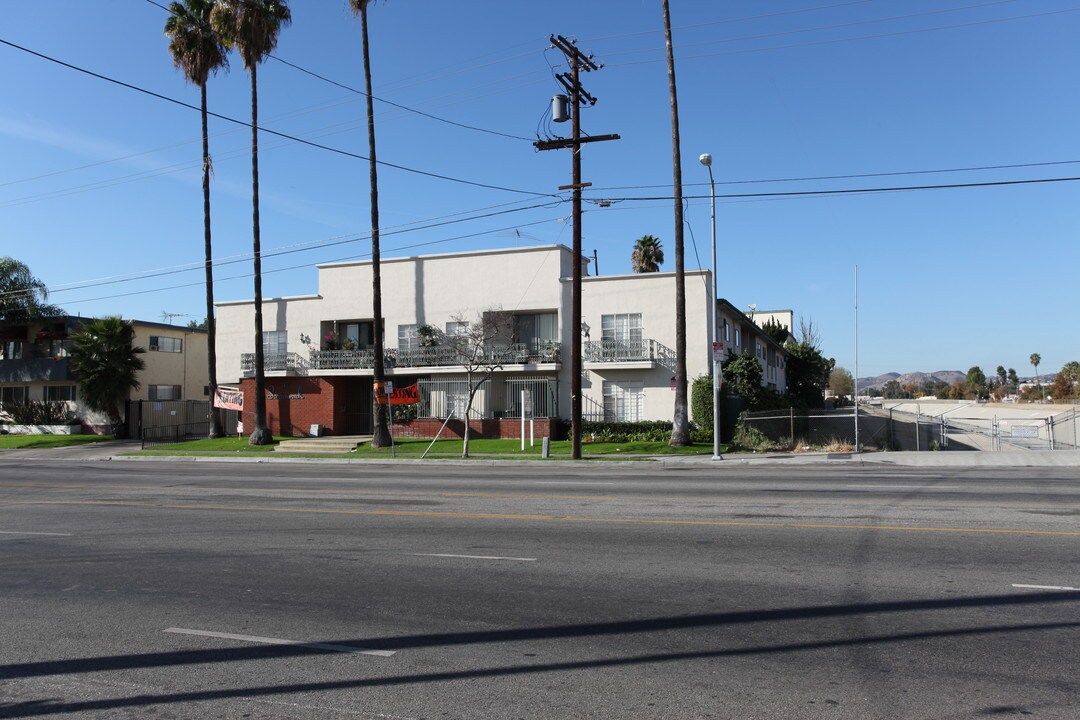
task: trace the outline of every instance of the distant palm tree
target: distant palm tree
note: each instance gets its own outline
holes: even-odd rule
[[[184,73],[186,80],[199,87],[201,96],[202,148],[203,167],[202,172],[206,314],[208,377],[211,403],[209,437],[216,438],[221,435],[220,416],[212,404],[217,386],[216,369],[216,334],[214,304],[210,200],[210,177],[212,166],[208,142],[207,84],[210,75],[219,69],[228,67],[227,51],[219,36],[210,28],[210,17],[215,0],[184,0],[171,3],[169,9],[171,15],[165,24],[164,33],[170,38],[169,47],[175,66]]]
[[[672,142],[675,249],[676,317],[676,348],[675,397],[672,433],[669,446],[685,446],[690,444],[689,427],[687,364],[686,349],[686,306],[684,261],[682,183],[679,117],[671,24],[668,0],[661,0],[666,44],[672,129]]]
[[[252,147],[253,223],[255,359],[255,393],[254,428],[248,442],[253,445],[265,445],[272,442],[272,436],[266,425],[266,411],[262,299],[261,254],[259,210],[258,133],[258,109],[257,66],[275,49],[281,29],[291,22],[291,13],[285,0],[216,0],[211,16],[213,26],[226,44],[237,49],[251,78],[251,125]]]
[[[1036,373],[1037,387],[1041,388],[1041,383],[1038,371],[1038,367],[1041,362],[1041,357],[1039,353],[1034,353],[1030,355],[1029,361],[1034,367]],[[1040,396],[1041,398],[1041,391]]]
[[[70,369],[78,377],[80,398],[92,410],[107,414],[113,427],[113,436],[120,437],[127,433],[123,423],[122,408],[131,391],[140,388],[138,374],[146,366],[140,355],[146,351],[133,345],[135,334],[133,323],[114,316],[92,320],[86,323],[72,336],[73,344],[70,360]]]
[[[635,273],[641,273],[658,272],[664,260],[664,254],[660,240],[652,235],[645,235],[635,241],[631,258],[632,268]]]
[[[11,322],[22,323],[35,318],[62,315],[63,311],[58,307],[47,303],[48,297],[48,289],[43,281],[34,276],[27,265],[10,257],[0,257],[0,322]]]
[[[369,163],[370,209],[372,256],[372,272],[374,356],[373,383],[376,390],[373,396],[373,411],[374,419],[372,447],[385,447],[392,444],[389,426],[387,407],[379,402],[380,391],[385,382],[384,341],[381,295],[381,273],[377,165],[374,114],[373,106],[368,26],[368,7],[375,0],[348,0],[350,7],[361,20],[363,67],[365,81]]]

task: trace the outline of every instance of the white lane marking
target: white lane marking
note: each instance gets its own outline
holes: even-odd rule
[[[537,560],[537,558],[511,557],[495,556],[482,556],[455,554],[431,553],[417,553],[413,555],[415,556],[453,558],[473,559],[484,560],[504,560],[515,561],[532,562]]]
[[[315,643],[276,638],[272,638],[180,628],[166,628],[164,632],[226,639],[272,645],[288,645],[348,653],[372,655],[383,657],[388,657],[394,655],[396,651],[374,650],[342,645]]]
[[[943,486],[937,485],[933,486],[913,485],[859,485],[849,484],[844,487],[859,489],[894,489],[917,490],[950,490],[959,489],[961,486]]]
[[[552,485],[603,485],[605,486],[614,485],[617,483],[611,482],[587,481],[532,481],[531,484]]]
[[[47,536],[62,536],[67,537],[74,536],[70,533],[37,532],[13,531],[0,531],[0,534],[10,535],[24,535]]]
[[[1012,587],[1016,588],[1049,590],[1070,591],[1075,591],[1080,592],[1080,588],[1075,587],[1057,586],[1036,585],[1026,584],[1012,584]]]

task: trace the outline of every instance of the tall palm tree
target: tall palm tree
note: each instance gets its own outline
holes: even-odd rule
[[[265,445],[272,442],[272,436],[266,425],[266,407],[263,332],[260,226],[259,217],[258,116],[257,67],[276,47],[280,30],[291,22],[291,13],[285,0],[216,0],[211,16],[213,26],[227,46],[235,47],[250,75],[251,85],[252,180],[253,192],[254,315],[255,335],[255,393],[254,428],[248,442],[253,445]]]
[[[668,0],[662,0],[662,7],[666,45],[672,127],[673,172],[674,195],[676,308],[676,390],[672,433],[669,445],[674,446],[685,446],[690,443],[689,430],[687,366],[686,361],[686,310],[683,231],[683,210],[680,133],[675,70],[669,6]]]
[[[26,264],[11,257],[0,257],[0,322],[22,323],[35,318],[62,315],[63,311],[57,306],[48,304],[48,289],[43,281],[32,275],[30,268]]]
[[[210,197],[210,176],[212,167],[208,141],[207,87],[208,77],[219,69],[228,67],[227,51],[219,36],[210,28],[210,16],[215,0],[183,0],[183,2],[172,2],[169,7],[171,15],[165,24],[164,33],[169,39],[169,49],[175,66],[184,73],[185,79],[200,88],[201,104],[203,169],[202,174],[207,341],[209,393],[211,399],[209,437],[216,438],[221,436],[220,416],[213,404],[217,384],[216,371],[216,330],[214,307]]]
[[[1029,360],[1034,367],[1036,374],[1037,387],[1040,388],[1040,399],[1042,395],[1041,390],[1041,383],[1038,371],[1038,367],[1041,362],[1041,355],[1037,353],[1031,353]]]
[[[365,81],[369,158],[370,209],[372,256],[374,361],[373,382],[375,390],[373,401],[374,426],[371,446],[376,447],[386,447],[392,443],[389,428],[387,406],[378,402],[385,379],[383,319],[381,305],[381,278],[376,144],[372,91],[368,25],[368,8],[375,0],[348,0],[350,7],[361,19],[363,65]]]
[[[140,388],[138,374],[146,366],[140,355],[146,351],[142,348],[134,346],[135,329],[132,323],[117,316],[111,316],[88,321],[74,335],[69,368],[78,376],[81,398],[90,409],[107,414],[113,427],[113,435],[119,437],[125,434],[121,410],[131,391]]]
[[[652,235],[645,235],[634,242],[631,258],[633,272],[640,273],[658,272],[664,260],[664,254],[660,240]]]

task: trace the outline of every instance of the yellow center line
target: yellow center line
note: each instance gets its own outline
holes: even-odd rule
[[[507,520],[607,524],[636,524],[682,526],[784,528],[846,530],[863,530],[983,534],[1020,534],[1027,535],[1080,537],[1080,531],[1056,531],[1002,528],[975,528],[832,524],[660,519],[638,518],[605,518],[545,515],[500,514],[496,513],[460,513],[427,511],[345,510],[318,508],[287,508],[256,506],[196,505],[109,501],[14,501],[3,504],[9,506],[49,505],[62,506],[103,506],[179,510],[202,510],[359,516],[410,517],[497,520]]]

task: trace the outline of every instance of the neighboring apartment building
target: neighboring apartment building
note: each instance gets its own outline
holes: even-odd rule
[[[559,245],[381,260],[387,378],[397,387],[419,385],[420,402],[415,414],[432,434],[451,411],[461,419],[468,394],[463,365],[444,347],[432,346],[423,333],[430,326],[447,335],[461,332],[483,312],[500,309],[513,315],[511,325],[493,349],[505,358],[503,365],[475,397],[472,417],[483,435],[516,436],[522,414],[537,419],[537,436],[550,433],[549,419],[570,417],[570,324],[572,251]],[[372,430],[372,277],[370,261],[319,265],[319,294],[263,300],[263,314],[268,424],[273,433],[304,435],[316,424],[331,434],[367,434]],[[673,415],[675,362],[674,272],[582,278],[583,415],[588,419],[619,421],[670,420]],[[238,383],[244,392],[244,426],[254,419],[254,354],[249,342],[255,304],[247,300],[217,303],[219,383]],[[708,271],[686,271],[688,378],[708,374],[710,363]]]
[[[729,356],[747,353],[754,354],[762,368],[762,382],[764,386],[781,393],[786,392],[786,370],[787,354],[783,347],[762,331],[758,323],[765,324],[768,318],[776,319],[782,326],[790,330],[792,310],[765,312],[766,319],[762,319],[762,313],[755,312],[753,318],[749,317],[725,299],[721,298],[718,303],[717,322],[719,329],[719,340],[724,343],[724,348]]]
[[[0,328],[0,411],[4,404],[41,400],[69,402],[76,413],[88,426],[105,425],[105,419],[96,416],[80,402],[77,377],[70,371],[69,358],[72,342],[71,337],[86,319],[78,317],[65,316],[9,325]],[[148,351],[141,356],[146,368],[139,374],[140,388],[131,393],[130,400],[208,399],[207,331],[166,324],[135,320],[135,345]]]

